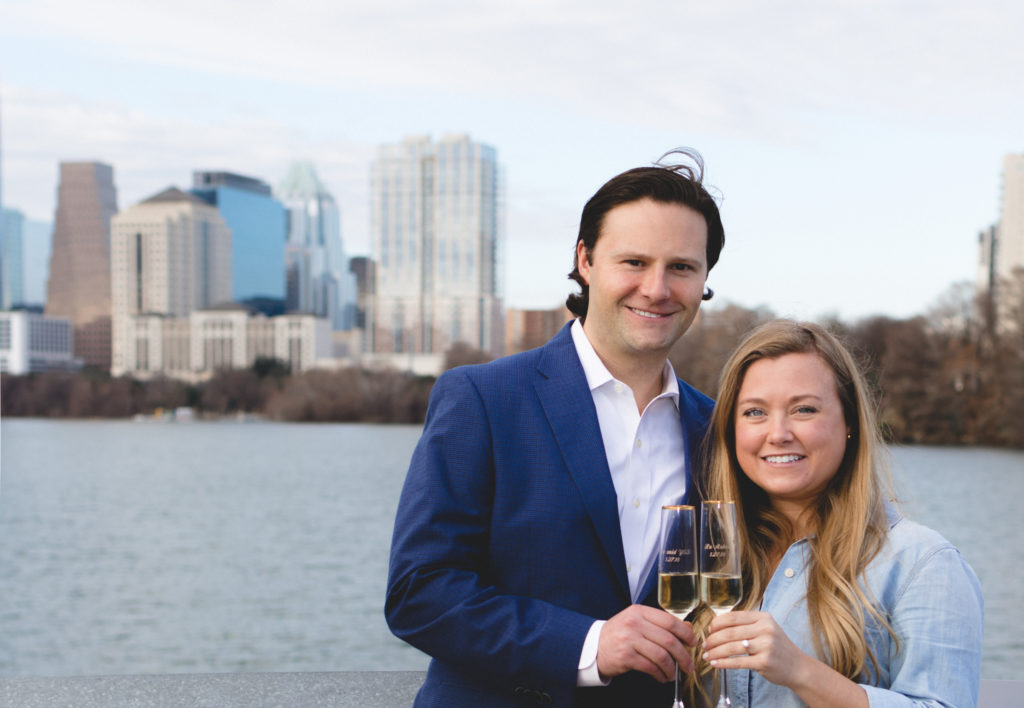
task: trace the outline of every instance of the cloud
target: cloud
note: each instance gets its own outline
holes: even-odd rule
[[[193,169],[225,169],[258,177],[275,186],[293,160],[305,157],[313,160],[329,190],[367,194],[365,167],[373,152],[372,146],[310,137],[295,127],[260,118],[215,122],[163,117],[135,110],[123,105],[93,102],[68,95],[5,84],[0,90],[3,99],[5,203],[18,206],[36,218],[51,219],[59,165],[60,161],[95,160],[114,165],[121,208],[141,200],[171,185],[189,188]]]
[[[939,111],[962,118],[975,114],[979,102],[1011,85],[1024,54],[1012,28],[1021,26],[1024,10],[1017,2],[985,2],[968,5],[950,0],[930,1],[925,12],[917,2],[737,2],[709,5],[645,0],[629,5],[571,0],[544,2],[493,1],[486,4],[414,1],[328,3],[308,0],[287,8],[269,0],[217,2],[186,0],[164,5],[123,0],[103,0],[93,4],[62,2],[16,3],[5,20],[39,34],[53,34],[120,58],[217,74],[376,91],[429,90],[538,101],[619,121],[666,128],[680,125],[757,135],[798,135],[797,125],[818,111],[883,111],[918,116]]]

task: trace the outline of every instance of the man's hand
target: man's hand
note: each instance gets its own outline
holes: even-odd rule
[[[650,675],[662,682],[673,681],[675,664],[679,664],[680,669],[688,673],[693,670],[693,660],[683,645],[695,646],[696,639],[691,625],[660,609],[642,605],[632,605],[609,619],[601,629],[597,657],[598,670],[602,678],[606,680],[631,670],[636,670]]]

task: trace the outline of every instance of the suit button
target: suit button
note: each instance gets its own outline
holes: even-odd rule
[[[542,705],[549,705],[552,701],[550,694],[536,690],[520,686],[515,688],[513,692],[517,696],[523,696],[528,698],[535,703]]]

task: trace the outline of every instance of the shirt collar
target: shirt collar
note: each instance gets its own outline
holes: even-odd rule
[[[616,381],[597,354],[584,331],[581,320],[577,318],[571,326],[571,333],[577,353],[582,365],[589,388],[592,392],[609,383]],[[666,359],[662,374],[663,386],[661,396],[669,395],[678,409],[679,392],[678,381],[671,363]]]

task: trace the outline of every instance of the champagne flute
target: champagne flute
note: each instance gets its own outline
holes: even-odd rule
[[[702,503],[700,571],[701,598],[718,615],[731,610],[739,603],[742,597],[741,563],[735,504],[729,501],[709,500]],[[717,708],[732,708],[728,693],[726,672],[724,668],[720,671],[721,687]]]
[[[699,603],[697,558],[695,550],[695,507],[687,505],[668,505],[661,508],[660,547],[658,562],[658,600],[662,608],[679,619],[684,619]],[[675,674],[675,688],[673,708],[685,708],[680,691],[680,670],[676,663]]]

